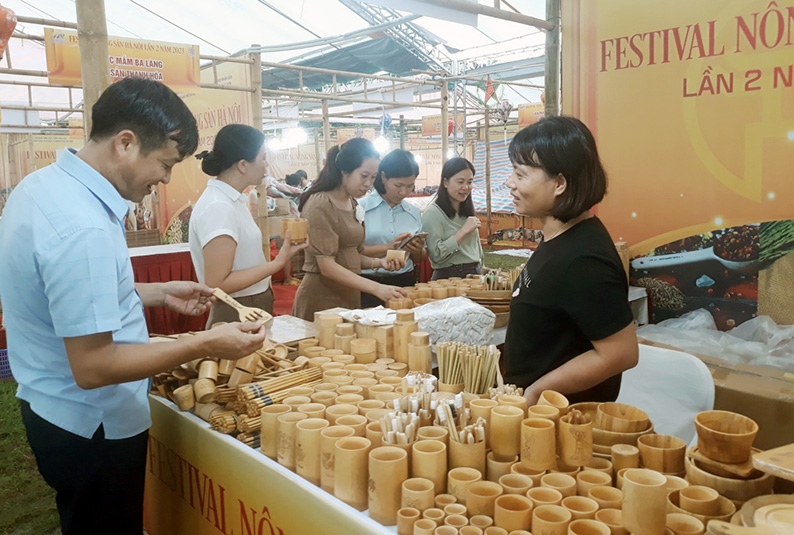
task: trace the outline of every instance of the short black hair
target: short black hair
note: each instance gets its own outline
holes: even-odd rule
[[[509,145],[509,157],[513,165],[524,165],[542,169],[550,179],[561,174],[566,180],[567,186],[564,192],[556,198],[550,215],[564,222],[571,220],[603,200],[607,189],[607,177],[602,165],[592,133],[580,120],[569,116],[549,116],[519,131]]]
[[[290,174],[285,177],[285,183],[291,186],[297,187],[301,185],[301,179],[300,175],[296,172],[297,173]]]
[[[90,139],[99,140],[112,136],[125,129],[131,130],[139,138],[144,155],[164,147],[169,140],[175,141],[182,159],[196,151],[198,143],[198,130],[194,116],[177,94],[160,82],[137,78],[125,78],[109,86],[102,94],[92,108],[92,123]]]
[[[397,178],[416,177],[419,173],[419,167],[412,153],[401,149],[396,149],[388,154],[380,161],[378,173],[373,185],[375,190],[379,193],[384,194],[385,190],[382,177],[385,175],[386,179]]]
[[[300,178],[304,178],[308,179],[308,176],[307,172],[301,169],[300,169],[294,172],[295,176],[296,175]]]
[[[223,127],[216,135],[212,151],[204,151],[195,157],[202,160],[202,171],[211,176],[217,176],[242,160],[253,162],[258,155],[264,143],[265,138],[262,132],[248,125],[242,124],[230,124]]]
[[[471,193],[463,203],[461,203],[457,212],[452,205],[444,181],[449,179],[464,170],[469,169],[474,175],[476,172],[474,166],[469,160],[459,157],[455,157],[447,161],[442,168],[441,178],[435,202],[450,219],[458,215],[462,217],[467,217],[474,216],[475,212]]]

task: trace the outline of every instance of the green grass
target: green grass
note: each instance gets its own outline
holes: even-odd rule
[[[504,270],[509,270],[525,263],[527,258],[505,255],[499,255],[491,253],[489,249],[484,249],[484,262],[485,266],[494,269],[500,268]]]
[[[35,460],[27,441],[19,410],[19,403],[15,396],[17,384],[13,382],[0,382],[0,504],[0,535],[46,535],[60,532],[54,492],[43,480],[38,471]]]

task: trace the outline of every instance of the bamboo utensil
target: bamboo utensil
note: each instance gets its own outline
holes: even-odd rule
[[[272,320],[272,315],[259,308],[250,307],[246,307],[242,305],[237,301],[219,288],[215,288],[213,294],[216,298],[235,309],[241,321],[264,324]]]

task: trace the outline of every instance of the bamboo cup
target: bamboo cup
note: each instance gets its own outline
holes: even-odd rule
[[[494,521],[495,525],[508,531],[519,530],[529,530],[531,524],[533,504],[529,499],[524,496],[514,495],[503,495],[495,499],[494,506]]]
[[[356,334],[346,335],[341,335],[336,333],[334,334],[333,347],[336,349],[343,351],[343,354],[350,354],[350,345],[352,341],[356,339]]]
[[[500,484],[488,481],[477,481],[468,485],[465,492],[466,496],[465,502],[465,506],[470,516],[481,515],[494,516],[495,500],[504,493],[504,489]]]
[[[548,470],[555,467],[556,459],[556,440],[555,425],[553,421],[540,418],[526,418],[521,424],[521,464],[525,467],[534,470]],[[493,410],[497,411],[499,407]]]
[[[192,385],[186,384],[188,385],[181,386],[173,391],[173,398],[179,410],[186,411],[195,407],[195,397]]]
[[[381,409],[385,407],[385,402],[378,400],[369,399],[365,399],[357,403],[357,406],[360,414],[365,416],[370,410],[377,409]]]
[[[447,478],[447,492],[455,497],[458,502],[465,504],[466,496],[466,489],[470,483],[482,480],[482,473],[475,469],[467,467],[454,468],[449,470]]]
[[[336,330],[336,326],[344,321],[342,317],[338,314],[327,312],[315,313],[314,324],[318,332],[319,345],[328,348],[332,348],[334,343],[334,335]]]
[[[459,528],[458,533],[460,535],[483,535],[483,530],[476,526],[470,525]],[[525,535],[518,533],[514,532],[510,535]],[[532,534],[527,534],[530,535]]]
[[[609,509],[607,508],[621,509],[623,501],[623,494],[622,490],[609,486],[599,486],[588,489],[587,493],[587,497],[595,501],[601,509]]]
[[[277,459],[278,463],[291,470],[295,470],[295,455],[296,423],[307,418],[306,414],[297,412],[289,412],[278,416],[278,426]]]
[[[213,359],[204,359],[199,362],[198,375],[199,379],[209,379],[216,383],[218,376],[218,370],[219,366],[217,361]]]
[[[367,364],[370,363],[374,363],[376,358],[376,341],[372,338],[358,338],[350,342],[350,352],[355,358],[357,363]]]
[[[368,422],[380,422],[381,419],[389,414],[390,411],[384,408],[382,409],[373,409],[368,411],[366,415]]]
[[[424,478],[433,482],[434,488],[434,495],[446,492],[447,468],[447,447],[443,442],[436,440],[418,440],[412,444],[411,474],[415,477]]]
[[[296,452],[295,457],[296,473],[309,481],[318,487],[321,481],[320,444],[321,437],[320,432],[329,425],[326,420],[318,418],[308,418],[296,423]]]
[[[310,354],[304,355],[309,359],[307,365],[309,369],[317,368],[321,368],[322,365],[333,361],[330,357],[319,356],[326,349],[318,346],[311,346],[304,349],[304,353],[305,352]]]
[[[408,456],[406,451],[397,447],[383,446],[371,450],[369,456],[369,470],[368,503],[370,517],[384,525],[394,525],[401,502],[401,483],[408,478]]]
[[[344,369],[353,377],[352,370],[348,369],[347,366],[357,364],[354,357],[349,352],[344,352],[333,357],[332,356],[333,362],[344,364],[345,368]],[[339,351],[343,351],[340,348]]]
[[[344,365],[348,362],[342,362],[334,360],[340,356],[344,356],[344,352],[340,349],[336,348],[331,348],[324,351],[321,356],[332,358],[332,362],[326,364],[333,364],[333,367],[338,368],[344,368]]]
[[[528,417],[543,418],[551,420],[555,422],[555,424],[559,421],[560,415],[560,411],[558,408],[548,405],[536,405],[528,407],[527,412]]]
[[[670,492],[675,490],[679,490],[685,487],[689,486],[689,482],[682,478],[677,476],[673,476],[665,473],[665,478],[667,479],[667,483],[666,487],[669,493]]]
[[[483,418],[486,423],[486,448],[490,448],[489,434],[491,415],[491,409],[499,404],[495,400],[489,399],[476,399],[469,402],[469,407],[472,421],[475,421],[479,418]]]
[[[331,425],[321,431],[321,440],[320,444],[321,450],[321,488],[327,492],[334,494],[335,478],[335,443],[342,438],[352,437],[354,433],[353,429],[347,426],[337,426]]]
[[[289,390],[290,396],[303,396],[307,397],[311,395],[314,391],[313,387],[294,387]]]
[[[595,457],[595,455],[587,466],[583,467],[583,471],[590,471],[588,470],[599,471],[608,474],[611,478],[614,472],[613,467],[611,460],[600,458],[602,457]]]
[[[308,224],[308,220],[301,218],[284,218],[282,221],[282,236],[289,230],[291,237],[291,244],[296,245],[304,243],[307,238]]]
[[[467,506],[460,503],[452,503],[445,505],[443,509],[446,516],[455,515],[461,515],[465,516],[467,512]]]
[[[373,422],[368,422],[365,428],[365,437],[371,441],[373,448],[383,446],[382,439],[383,435],[380,423],[379,421],[371,421]]]
[[[388,370],[397,372],[397,377],[402,377],[406,376],[408,371],[409,371],[409,367],[408,363],[396,362],[388,365]]]
[[[525,496],[528,490],[533,487],[533,483],[531,479],[523,475],[509,473],[511,474],[506,474],[501,477],[498,482],[504,490],[504,494],[517,494]]]
[[[685,471],[685,463],[686,443],[681,439],[675,436],[665,435],[650,434],[640,436],[637,441],[637,446],[641,456],[643,466],[649,469],[665,473],[674,474],[679,474]]]
[[[435,426],[426,426],[424,427],[420,427],[417,431],[417,440],[437,440],[443,442],[448,448],[449,442],[449,432],[447,428]]]
[[[346,364],[344,369],[350,373],[354,377],[364,377],[362,376],[357,376],[352,372],[369,372],[365,377],[374,377],[374,372],[370,372],[367,368],[367,365],[355,362],[355,359],[352,363]]]
[[[412,535],[414,532],[414,525],[420,518],[420,511],[411,507],[403,507],[397,511],[397,531],[398,535]]]
[[[509,535],[508,531],[503,528],[496,526],[490,526],[484,530],[484,535]]]
[[[286,398],[282,402],[283,404],[289,407],[292,412],[297,412],[299,407],[307,404],[311,403],[311,399],[306,396],[297,396],[293,395]]]
[[[497,461],[494,457],[493,452],[488,452],[486,456],[486,479],[497,483],[503,475],[511,474],[511,466],[518,461],[518,456],[516,456],[511,459],[504,461]]]
[[[432,520],[438,524],[443,524],[443,520],[446,515],[442,509],[436,507],[427,509],[422,513],[422,517],[427,519]]]
[[[623,486],[624,498],[622,509],[624,524],[628,531],[634,535],[663,535],[665,531],[667,493],[665,477],[660,473],[645,469],[629,469],[623,474],[624,480]]]
[[[486,454],[485,441],[476,442],[469,444],[451,440],[448,449],[449,453],[448,460],[450,468],[467,467],[473,468],[477,470],[484,476],[486,471],[486,465],[485,458]]]
[[[548,473],[544,470],[534,470],[524,467],[520,461],[513,464],[510,469],[511,473],[520,474],[529,477],[533,483],[533,487],[539,487],[542,476]]]
[[[561,473],[569,475],[575,478],[576,475],[581,471],[581,467],[577,466],[570,466],[565,464],[558,458],[556,462],[555,467],[549,470],[549,472],[554,473]]]
[[[335,334],[343,336],[355,335],[355,324],[351,323],[341,323],[336,325]]]
[[[601,522],[591,519],[575,519],[568,525],[568,535],[610,535],[611,531],[609,527]]]
[[[334,425],[341,425],[348,426],[354,429],[354,436],[362,437],[366,437],[366,424],[368,423],[366,417],[358,414],[348,414],[337,417]]]
[[[576,480],[570,475],[559,473],[548,473],[541,477],[541,487],[546,487],[556,489],[565,497],[576,495]]]
[[[436,528],[433,535],[458,535],[458,529],[452,526],[446,525],[441,525]]]
[[[345,404],[336,404],[326,408],[325,415],[331,426],[336,425],[337,418],[345,415],[358,414],[358,409],[355,405]]]
[[[216,385],[214,380],[207,378],[202,379],[200,378],[193,383],[193,389],[196,402],[201,403],[209,403],[215,401],[215,393]]]
[[[220,359],[218,371],[219,375],[224,375],[229,376],[234,371],[235,367],[235,361],[227,359]]]
[[[623,523],[622,516],[622,511],[619,509],[602,509],[596,512],[595,518],[609,527],[612,535],[630,535]]]
[[[565,414],[569,406],[569,401],[564,395],[552,390],[547,390],[542,392],[538,400],[538,404],[552,406],[560,410],[561,416]]]
[[[335,400],[337,396],[336,392],[330,391],[318,391],[310,395],[310,398],[313,403],[323,404],[322,405],[327,408],[335,404]]]
[[[326,406],[321,403],[308,403],[298,407],[298,412],[306,414],[308,418],[315,418],[324,419]]]
[[[571,512],[573,520],[586,519],[594,519],[596,511],[599,509],[599,504],[590,498],[579,496],[568,496],[562,500],[561,505]]]
[[[381,326],[374,329],[372,336],[376,341],[376,353],[378,358],[392,358],[394,353],[394,330],[393,325],[388,325],[386,326]]]
[[[309,347],[315,346],[319,345],[319,340],[316,338],[307,338],[309,339],[300,340],[298,343],[298,355],[305,355],[305,350]]]
[[[615,481],[615,487],[622,490],[623,486],[623,477],[626,471],[633,469],[634,468],[622,468],[616,472]]]
[[[532,513],[531,528],[531,532],[536,534],[551,535],[567,535],[568,531],[568,527],[572,520],[571,512],[561,506],[553,505],[543,505],[534,508]]]
[[[224,407],[216,403],[208,403],[206,404],[197,404],[195,407],[195,415],[206,421],[209,421],[210,417],[214,415],[225,411]]]
[[[485,515],[475,515],[470,517],[470,525],[478,527],[483,530],[493,525],[493,518]]]
[[[411,333],[418,331],[418,324],[415,320],[413,311],[404,309],[398,310],[397,319],[394,324],[394,357],[396,361],[408,364],[409,360],[408,347]],[[411,301],[410,306],[414,305]]]
[[[434,506],[434,501],[435,493],[434,484],[431,480],[420,477],[416,477],[405,480],[402,484],[401,506],[406,507],[415,508],[421,512]]]
[[[432,351],[429,338],[429,333],[422,331],[416,331],[409,334],[408,343],[408,368],[412,371],[419,371],[425,373],[432,373]]]
[[[524,418],[526,416],[528,405],[527,399],[525,397],[517,395],[502,394],[497,397],[497,401],[498,405],[507,406],[513,406],[518,408],[522,410]]]
[[[697,485],[693,485],[679,490],[679,507],[689,513],[706,516],[717,516],[720,512],[720,494],[715,490],[708,487]]]
[[[615,444],[611,446],[611,458],[615,472],[618,472],[624,468],[639,468],[639,449],[635,446],[628,444]]]
[[[592,458],[593,448],[592,421],[582,424],[572,424],[570,420],[571,413],[560,418],[559,425],[559,448],[561,461],[567,465],[577,467],[586,466]]]
[[[261,452],[272,459],[277,459],[278,427],[278,417],[282,415],[290,412],[290,408],[282,404],[274,404],[263,408],[261,412],[261,429],[260,434]]]
[[[458,535],[458,529],[465,526],[468,524],[468,520],[465,515],[455,514],[447,515],[444,520],[445,526],[449,526],[455,528],[451,535]]]
[[[666,527],[673,532],[674,535],[703,535],[705,532],[705,527],[702,521],[692,516],[681,513],[668,513],[666,516]]]
[[[335,383],[325,382],[312,386],[313,390],[316,392],[326,391],[331,392],[336,392],[340,386]]]
[[[560,505],[564,496],[556,489],[545,487],[533,487],[526,492],[526,496],[531,500],[536,507],[543,505]]]
[[[413,531],[413,535],[433,535],[437,525],[435,521],[430,519],[423,518],[418,520],[414,523]]]
[[[524,414],[519,408],[508,406],[497,406],[492,408],[491,413],[491,419],[489,432],[490,438],[490,444],[496,460],[508,460],[521,452],[521,424]]]
[[[577,488],[577,495],[582,496],[588,496],[588,489],[599,486],[612,486],[612,477],[606,473],[594,470],[584,470],[576,474]]]
[[[341,500],[360,511],[366,509],[368,504],[367,497],[368,475],[367,469],[368,457],[371,446],[370,440],[360,437],[345,437],[336,441],[334,448],[335,463],[334,476],[334,495]]]
[[[434,501],[435,508],[441,509],[443,511],[447,505],[458,503],[457,497],[451,494],[443,493],[435,496]]]
[[[345,404],[354,405],[357,413],[358,409],[357,404],[365,399],[363,395],[357,394],[339,394],[335,400],[335,404],[338,405]]]

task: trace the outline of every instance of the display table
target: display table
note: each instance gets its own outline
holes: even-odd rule
[[[198,281],[191,259],[187,243],[133,248],[129,249],[135,281],[137,283],[148,283],[165,282],[176,280]],[[145,307],[145,314],[147,326],[149,333],[166,334],[176,334],[191,331],[203,330],[207,320],[208,313],[201,316],[185,316],[169,310],[164,307]]]
[[[325,535],[396,534],[396,526],[386,527],[370,519],[366,512],[359,512],[264,455],[229,436],[210,430],[209,424],[190,413],[180,412],[171,402],[157,396],[150,396],[152,426],[150,430],[145,499],[145,529],[151,535],[189,534],[194,535],[298,535],[321,534]]]

